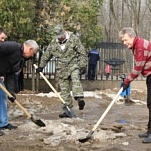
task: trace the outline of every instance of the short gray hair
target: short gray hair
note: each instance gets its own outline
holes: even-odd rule
[[[136,35],[136,34],[133,28],[129,27],[125,27],[122,29],[121,30],[119,33],[119,37],[122,38],[126,33],[131,37],[135,37]]]
[[[28,40],[24,42],[27,46],[30,46],[34,49],[32,50],[38,51],[39,47],[39,46],[35,40]]]

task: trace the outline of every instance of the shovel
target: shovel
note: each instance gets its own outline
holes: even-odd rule
[[[111,102],[107,108],[98,121],[93,128],[88,134],[86,138],[79,139],[78,141],[82,143],[84,143],[88,141],[90,139],[91,139],[94,132],[104,118],[115,102],[123,90],[123,88],[121,88],[118,93],[117,93],[115,97]]]
[[[31,119],[32,123],[33,122],[37,125],[41,127],[45,127],[46,126],[40,119],[36,119],[31,115],[30,115],[26,109],[15,99],[14,102],[26,115],[27,117]],[[4,86],[0,83],[0,87],[9,97],[13,97]]]
[[[39,73],[45,81],[54,92],[58,97],[60,99],[64,106],[63,108],[66,113],[70,118],[75,117],[76,117],[76,116],[71,108],[68,107],[66,103],[63,99],[55,89],[52,85],[47,79],[42,72],[39,72]],[[35,67],[36,70],[38,68],[36,64],[32,65]]]

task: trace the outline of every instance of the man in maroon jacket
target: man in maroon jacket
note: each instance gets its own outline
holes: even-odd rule
[[[148,131],[142,134],[137,135],[140,136],[138,137],[145,138],[142,143],[151,143],[151,42],[148,41],[144,39],[137,37],[133,29],[129,27],[125,27],[119,32],[119,36],[126,47],[132,50],[134,57],[135,64],[133,70],[126,79],[125,78],[123,85],[122,83],[123,90],[126,90],[130,83],[140,75],[140,74],[144,76],[144,77],[148,77],[146,78],[147,92],[147,106],[149,110]]]

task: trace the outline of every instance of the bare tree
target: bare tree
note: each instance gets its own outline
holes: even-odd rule
[[[120,28],[119,19],[118,21],[114,8],[114,6],[113,1],[115,0],[110,0],[110,12],[113,17],[113,19],[115,23],[115,28],[116,26],[115,31],[116,29],[119,33]]]

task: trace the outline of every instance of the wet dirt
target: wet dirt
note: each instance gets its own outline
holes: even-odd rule
[[[65,118],[61,119],[58,115],[62,112],[61,106],[61,102],[58,97],[51,96],[51,97],[47,94],[34,94],[30,91],[26,90],[22,92],[17,95],[17,99],[27,110],[30,114],[39,119],[43,121],[46,125],[46,127],[40,127],[34,123],[31,119],[27,119],[21,110],[14,104],[8,102],[8,106],[9,122],[19,127],[15,130],[4,130],[5,135],[0,136],[0,151],[136,151],[150,151],[150,144],[143,144],[141,139],[137,135],[146,131],[148,119],[148,111],[146,105],[146,92],[139,90],[131,90],[131,103],[125,104],[124,98],[120,97],[107,114],[101,123],[97,128],[93,134],[91,139],[85,143],[81,143],[77,140],[80,138],[85,138],[92,129],[101,116],[104,112],[117,93],[119,89],[114,89],[112,90],[108,89],[106,90],[102,90],[91,92],[86,92],[86,94],[93,93],[93,95],[85,97],[86,106],[82,111],[78,109],[78,105],[76,101],[74,101],[74,106],[73,108],[78,118]]]

